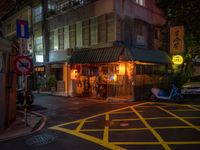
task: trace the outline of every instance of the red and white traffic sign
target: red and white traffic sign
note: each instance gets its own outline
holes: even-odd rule
[[[18,75],[30,75],[31,71],[32,73],[33,66],[32,59],[31,61],[30,57],[26,56],[18,56],[14,61],[14,66],[16,71]]]

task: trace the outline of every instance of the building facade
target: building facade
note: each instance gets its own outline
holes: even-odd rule
[[[84,0],[58,1],[48,0],[48,11],[46,15],[46,19],[48,23],[48,44],[45,45],[49,52],[48,59],[49,74],[54,74],[59,82],[57,89],[58,91],[66,93],[71,96],[87,96],[98,97],[98,96],[115,99],[115,97],[119,99],[133,99],[145,91],[144,84],[152,85],[155,79],[165,68],[165,67],[170,61],[164,52],[155,50],[160,49],[162,43],[161,42],[160,27],[165,23],[165,19],[160,9],[156,6],[155,1],[141,0]]]

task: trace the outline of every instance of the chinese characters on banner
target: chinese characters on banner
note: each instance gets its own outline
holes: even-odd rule
[[[184,27],[182,26],[174,26],[176,27],[171,27],[170,30],[170,53],[173,54],[179,54],[183,53],[184,49]]]

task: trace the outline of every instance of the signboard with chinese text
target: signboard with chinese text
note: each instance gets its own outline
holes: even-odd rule
[[[184,49],[184,27],[182,26],[174,26],[176,27],[171,27],[170,30],[170,53],[173,54],[179,54],[183,53]]]

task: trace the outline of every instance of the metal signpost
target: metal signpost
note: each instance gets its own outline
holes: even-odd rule
[[[20,56],[17,57],[14,62],[14,66],[17,74],[21,76],[22,76],[23,95],[24,99],[24,103],[25,119],[26,126],[28,126],[27,117],[27,100],[26,95],[27,87],[27,75],[30,75],[32,71],[33,67],[33,65],[32,61],[29,56],[26,56],[27,52],[27,39],[29,38],[28,25],[28,21],[20,20],[16,20],[16,28],[17,38],[19,39],[20,49]]]

